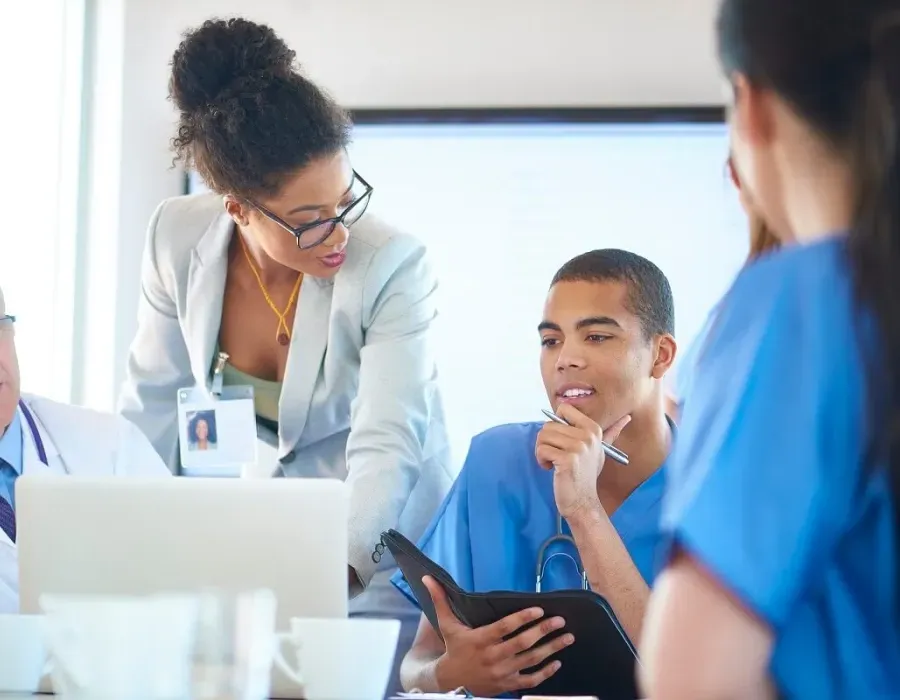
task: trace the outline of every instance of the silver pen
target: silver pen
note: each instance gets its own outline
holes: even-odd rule
[[[604,441],[601,444],[606,455],[623,465],[629,465],[629,458],[625,453]],[[567,425],[571,424],[548,409],[541,409],[544,415],[549,419],[560,424]]]

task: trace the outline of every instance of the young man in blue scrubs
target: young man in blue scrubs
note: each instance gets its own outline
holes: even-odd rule
[[[553,279],[538,328],[543,381],[553,410],[572,425],[551,422],[501,425],[474,438],[460,476],[418,546],[468,591],[507,590],[534,591],[540,565],[547,561],[540,589],[544,591],[582,588],[582,566],[592,589],[607,598],[632,641],[637,644],[654,569],[654,556],[659,534],[659,512],[664,484],[662,466],[671,446],[673,428],[666,416],[663,380],[675,357],[673,296],[667,278],[653,263],[631,252],[608,249],[583,254],[566,263]],[[566,625],[563,619],[550,619],[507,640],[522,625],[541,616],[540,610],[526,610],[486,627],[470,630],[452,614],[441,586],[426,578],[440,621],[440,637],[423,614],[415,641],[401,668],[404,687],[442,693],[463,686],[477,695],[488,696],[534,687],[559,669],[555,662],[532,674],[521,673],[575,640],[567,634],[541,645],[544,635]],[[539,563],[541,544],[557,533],[560,514],[577,547],[553,545]],[[627,467],[603,456],[600,439],[613,443],[630,457]],[[398,574],[393,582],[412,599],[408,584]]]

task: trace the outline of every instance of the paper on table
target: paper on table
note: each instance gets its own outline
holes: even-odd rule
[[[477,698],[456,692],[444,693],[415,693],[401,692],[391,698],[391,700],[489,700],[482,698]]]
[[[466,696],[458,692],[444,693],[411,693],[401,692],[391,698],[391,700],[460,700],[464,698],[466,700],[487,700],[485,699]],[[520,700],[599,700],[594,696],[548,696],[524,695]]]

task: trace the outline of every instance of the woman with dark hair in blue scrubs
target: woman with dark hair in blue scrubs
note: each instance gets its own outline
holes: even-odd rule
[[[735,164],[761,215],[780,236],[785,248],[746,267],[724,300],[701,352],[672,458],[662,524],[671,542],[666,568],[656,580],[642,636],[642,673],[648,695],[657,700],[785,697],[824,700],[898,697],[900,693],[900,599],[896,511],[900,492],[900,0],[723,0],[718,21],[719,54],[735,95],[731,123]]]

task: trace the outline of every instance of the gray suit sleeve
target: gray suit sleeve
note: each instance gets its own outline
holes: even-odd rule
[[[189,355],[177,314],[174,292],[167,289],[158,258],[157,229],[166,207],[164,201],[155,212],[149,224],[142,266],[141,291],[138,313],[138,329],[130,347],[125,380],[118,402],[118,412],[142,431],[170,470],[177,473],[179,463],[177,426],[176,393],[178,389],[192,384]]]
[[[409,236],[397,236],[376,253],[367,274],[363,292],[363,319],[365,338],[360,353],[359,390],[351,409],[351,427],[347,445],[348,484],[350,488],[349,560],[366,586],[376,569],[371,554],[383,530],[396,527],[426,460],[426,438],[438,398],[436,368],[431,345],[431,328],[436,315],[436,279],[422,244]]]

